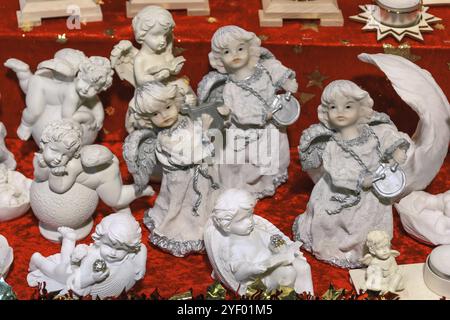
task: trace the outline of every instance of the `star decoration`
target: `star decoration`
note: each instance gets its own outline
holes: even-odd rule
[[[265,41],[269,39],[270,38],[266,35],[258,35],[258,39],[259,37],[261,41]]]
[[[318,25],[318,24],[313,22],[311,23],[302,23],[301,26],[301,30],[312,30],[316,32],[319,32]]]
[[[417,24],[415,25],[404,28],[396,28],[385,25],[376,20],[372,14],[377,6],[373,5],[363,5],[359,8],[364,12],[349,18],[355,21],[365,23],[363,30],[377,30],[377,41],[378,41],[390,35],[392,35],[399,43],[406,35],[417,40],[423,40],[422,32],[430,32],[434,29],[429,25],[441,21],[441,19],[427,13],[429,7],[422,7],[421,18]]]
[[[300,92],[299,97],[300,104],[303,105],[310,101],[311,100],[315,97],[315,94],[308,93],[304,92]]]
[[[432,27],[436,30],[445,30],[445,25],[441,23],[437,23]]]
[[[58,43],[63,44],[67,43],[68,39],[65,33],[63,34],[58,34],[56,38],[56,42]]]
[[[447,64],[450,71],[450,62],[447,63]]]
[[[97,5],[103,5],[104,3],[104,1],[102,0],[94,0]]]
[[[293,50],[295,54],[299,54],[302,53],[303,49],[302,45],[295,45],[293,48]]]
[[[29,32],[33,30],[33,24],[29,22],[24,22],[21,27],[20,27],[23,32]]]
[[[341,42],[340,43],[346,46],[349,46],[350,45],[350,41],[348,40],[343,39],[339,41]]]
[[[105,128],[102,129],[105,135],[107,135],[111,132]]]
[[[213,23],[217,23],[218,22],[217,18],[213,17],[208,17],[207,20],[207,22],[213,24]]]
[[[112,106],[108,106],[105,110],[106,114],[110,116],[114,115],[115,111],[115,108]]]
[[[397,55],[405,58],[413,62],[415,62],[421,59],[421,57],[417,55],[412,54],[411,51],[411,46],[407,43],[403,43],[396,47],[390,44],[383,44],[384,53],[389,54]]]
[[[112,38],[114,38],[115,32],[115,30],[111,28],[109,28],[105,30],[104,33],[106,35]]]
[[[174,56],[178,56],[182,54],[182,53],[186,51],[187,50],[181,47],[173,47],[173,52]]]
[[[323,81],[330,77],[322,75],[319,70],[316,69],[316,70],[307,76],[307,77],[309,80],[307,87],[316,86],[322,89],[323,87]]]

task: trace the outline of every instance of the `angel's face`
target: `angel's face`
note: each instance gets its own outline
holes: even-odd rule
[[[220,53],[220,58],[225,68],[229,72],[233,72],[241,69],[245,67],[249,64],[250,60],[250,43],[241,40],[233,39],[227,44],[227,46],[222,49]]]
[[[334,98],[333,103],[328,106],[328,116],[330,125],[334,128],[338,130],[356,125],[357,125],[361,116],[360,111],[360,103],[356,101],[341,94],[337,94]]]
[[[92,98],[98,94],[100,90],[98,85],[93,83],[88,79],[85,77],[80,73],[79,73],[75,81],[75,86],[78,93],[82,98],[86,98],[87,99]]]
[[[155,53],[160,53],[166,49],[169,43],[170,28],[166,26],[162,26],[162,25],[158,23],[150,29],[147,33],[144,39],[143,43]]]
[[[248,235],[253,231],[255,224],[253,216],[253,208],[249,208],[251,209],[239,209],[239,210],[234,217],[231,222],[229,226],[229,232],[236,235],[244,236]]]
[[[51,168],[66,166],[68,162],[72,159],[76,151],[75,147],[68,149],[66,145],[61,141],[53,141],[45,144],[43,151],[43,157],[46,164]]]
[[[111,263],[122,261],[128,254],[129,253],[125,248],[115,245],[105,236],[102,239],[99,247],[100,251],[100,255],[106,262]]]
[[[149,116],[152,123],[157,127],[162,128],[166,128],[170,127],[176,123],[178,119],[178,109],[174,100],[169,100],[165,102],[156,102],[152,103],[150,110]]]
[[[371,247],[370,252],[378,258],[382,260],[384,260],[388,259],[391,255],[391,253],[390,244],[384,241],[377,244],[372,248]]]

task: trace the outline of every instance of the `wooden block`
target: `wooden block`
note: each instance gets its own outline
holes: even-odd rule
[[[263,9],[259,11],[260,26],[265,27],[282,27],[284,19],[320,19],[320,26],[344,26],[344,20],[341,10],[339,8],[336,0],[321,0],[303,1],[281,0],[262,0],[262,5]]]
[[[80,12],[80,21],[91,22],[98,21],[102,21],[103,18],[101,8],[94,0],[20,0],[20,9],[17,13],[18,25],[20,28],[24,26],[37,26],[42,24],[42,19],[60,17],[68,17],[72,15],[74,11],[71,11],[70,8],[75,8],[74,6],[78,7],[76,12]]]
[[[141,10],[147,6],[152,5],[157,5],[162,7],[168,10],[187,10],[187,14],[190,16],[206,16],[210,15],[209,0],[129,0],[126,4],[127,15],[128,19],[133,17]]]

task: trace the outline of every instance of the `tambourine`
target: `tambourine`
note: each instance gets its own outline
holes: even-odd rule
[[[282,94],[277,95],[271,106],[272,118],[276,125],[281,126],[287,126],[291,125],[296,122],[300,115],[301,108],[299,103],[296,98],[289,91],[288,93]]]
[[[373,182],[373,189],[377,196],[388,199],[391,199],[396,197],[402,193],[406,185],[406,177],[404,171],[400,168],[398,164],[392,166],[383,163],[379,166],[375,172]]]

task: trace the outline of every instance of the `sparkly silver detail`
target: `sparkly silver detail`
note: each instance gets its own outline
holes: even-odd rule
[[[277,248],[282,246],[286,244],[286,242],[280,234],[275,234],[270,237],[270,244],[273,248]]]
[[[176,132],[179,130],[184,129],[188,126],[189,122],[188,117],[179,115],[179,120],[173,125],[169,128],[163,129],[159,132],[162,134],[170,137],[171,136]]]
[[[105,272],[107,270],[107,266],[106,262],[102,259],[99,259],[95,260],[92,266],[92,270],[95,272]]]
[[[205,249],[203,240],[196,240],[180,241],[169,239],[168,237],[157,234],[154,230],[155,226],[154,220],[149,216],[149,211],[146,211],[144,218],[144,223],[150,231],[149,240],[150,242],[164,251],[168,252],[177,257],[184,257],[192,253],[202,253]]]

